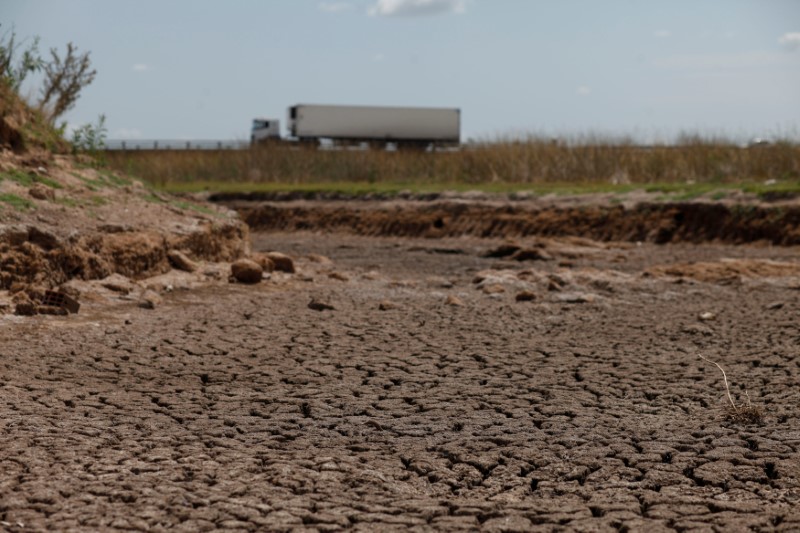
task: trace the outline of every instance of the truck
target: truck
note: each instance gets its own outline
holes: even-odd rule
[[[268,141],[275,141],[281,139],[280,128],[280,122],[278,119],[262,118],[255,118],[253,120],[251,132],[251,144],[255,144]]]
[[[334,144],[366,143],[374,146],[393,144],[397,148],[413,148],[424,149],[428,147],[451,146],[458,145],[460,141],[460,109],[453,108],[324,105],[313,104],[298,104],[288,108],[288,126],[291,137],[301,142],[317,143],[322,140],[327,140]]]

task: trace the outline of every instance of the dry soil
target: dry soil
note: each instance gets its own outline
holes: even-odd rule
[[[0,317],[0,530],[201,530],[328,531],[336,530],[637,531],[797,531],[800,527],[800,267],[796,246],[607,242],[571,237],[501,239],[470,237],[417,238],[292,231],[253,234],[254,250],[283,250],[296,258],[296,274],[277,273],[254,287],[215,281],[192,291],[172,290],[154,310],[120,299],[85,305],[77,316]],[[724,367],[737,405],[749,401],[764,413],[760,423],[732,422],[721,373],[700,354]]]

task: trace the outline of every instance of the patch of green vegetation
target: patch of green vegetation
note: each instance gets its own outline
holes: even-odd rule
[[[131,185],[132,181],[131,179],[121,176],[119,176],[112,172],[107,170],[100,170],[99,174],[102,180],[113,186],[121,187]]]
[[[18,210],[24,210],[33,208],[33,203],[29,200],[25,199],[13,194],[0,194],[0,202],[7,204],[13,207]]]
[[[714,191],[710,196],[711,200],[718,201],[726,197],[728,193],[724,191]]]
[[[208,207],[184,201],[175,201],[171,204],[183,210],[193,211],[204,214],[212,216],[219,216],[219,213],[212,209]]]
[[[80,202],[72,198],[64,197],[59,197],[54,201],[58,204],[68,207],[73,207],[71,208],[77,207],[82,204]]]
[[[77,172],[71,172],[72,176],[77,178],[85,184],[89,190],[93,191],[97,191],[105,187],[106,183],[101,179],[95,179],[89,178]]]
[[[140,196],[143,200],[149,203],[153,203],[160,204],[166,203],[164,200],[157,195],[153,193],[148,194]]]
[[[95,195],[90,198],[91,203],[96,206],[100,206],[105,205],[109,202],[107,198],[102,196]]]
[[[13,170],[0,174],[0,180],[4,179],[16,182],[24,186],[29,186],[34,183],[34,179],[33,174],[28,173],[17,169],[13,169]]]
[[[800,182],[796,181],[768,185],[754,182],[745,182],[725,184],[705,183],[659,183],[637,184],[613,184],[601,182],[577,183],[514,183],[494,182],[464,183],[410,181],[398,182],[345,182],[281,183],[219,181],[165,182],[154,188],[171,193],[221,192],[226,193],[337,193],[345,195],[360,196],[372,194],[394,195],[406,191],[419,194],[453,191],[459,192],[474,191],[505,194],[526,193],[537,195],[547,195],[614,194],[617,203],[622,202],[625,195],[638,190],[654,194],[662,193],[655,200],[661,202],[671,202],[692,200],[704,195],[717,200],[737,190],[755,194],[764,200],[800,196]]]
[[[24,186],[30,186],[37,182],[56,189],[64,188],[59,183],[47,177],[38,175],[31,172],[25,172],[18,169],[13,169],[13,170],[0,174],[0,181],[7,179],[18,183]]]

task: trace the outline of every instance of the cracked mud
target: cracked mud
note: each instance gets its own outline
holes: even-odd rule
[[[612,531],[721,530],[800,530],[800,268],[795,247],[603,243],[582,239],[520,240],[519,247],[545,252],[513,257],[499,252],[503,240],[468,238],[421,239],[296,233],[255,233],[255,250],[279,249],[295,256],[298,272],[256,286],[220,285],[169,294],[155,311],[124,304],[68,317],[4,317],[0,330],[0,530],[32,530],[361,530]],[[699,353],[724,366],[737,402],[748,397],[765,412],[761,424],[738,424],[725,419],[726,398],[720,372],[698,357]],[[335,308],[320,311],[307,307],[312,298]]]

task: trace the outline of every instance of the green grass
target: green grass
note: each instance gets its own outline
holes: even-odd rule
[[[123,187],[132,184],[131,178],[121,177],[110,171],[106,170],[98,170],[98,178],[90,178],[78,172],[71,172],[72,176],[77,178],[83,182],[91,191],[98,191],[104,188],[112,187],[115,188]]]
[[[800,196],[800,181],[770,185],[754,183],[708,184],[704,183],[688,184],[665,183],[651,184],[569,183],[528,184],[491,182],[487,183],[454,183],[388,182],[372,183],[350,182],[310,183],[289,184],[256,182],[200,181],[196,182],[169,182],[157,188],[170,193],[193,193],[207,191],[229,193],[279,193],[284,192],[315,193],[339,193],[344,195],[361,196],[372,194],[395,195],[407,190],[417,194],[429,193],[478,191],[488,193],[531,193],[538,196],[550,194],[561,195],[572,195],[596,193],[614,194],[617,203],[623,200],[618,196],[641,190],[650,193],[661,193],[658,199],[662,201],[686,201],[704,196],[718,200],[735,191],[743,191],[767,198],[771,195]]]
[[[220,214],[214,210],[205,206],[189,202],[183,201],[174,201],[170,203],[174,206],[187,211],[193,211],[207,215],[214,216],[220,216]]]
[[[20,211],[29,209],[33,208],[33,203],[29,200],[25,199],[13,194],[0,194],[0,202],[7,204],[11,206]]]
[[[22,170],[14,169],[13,170],[0,174],[0,181],[5,180],[13,181],[21,185],[29,187],[36,183],[40,183],[49,187],[56,189],[62,189],[61,184],[51,179],[44,176],[40,176],[34,173],[21,171]]]
[[[68,207],[73,208],[82,205],[80,202],[72,198],[66,197],[59,197],[54,201],[58,204]]]

